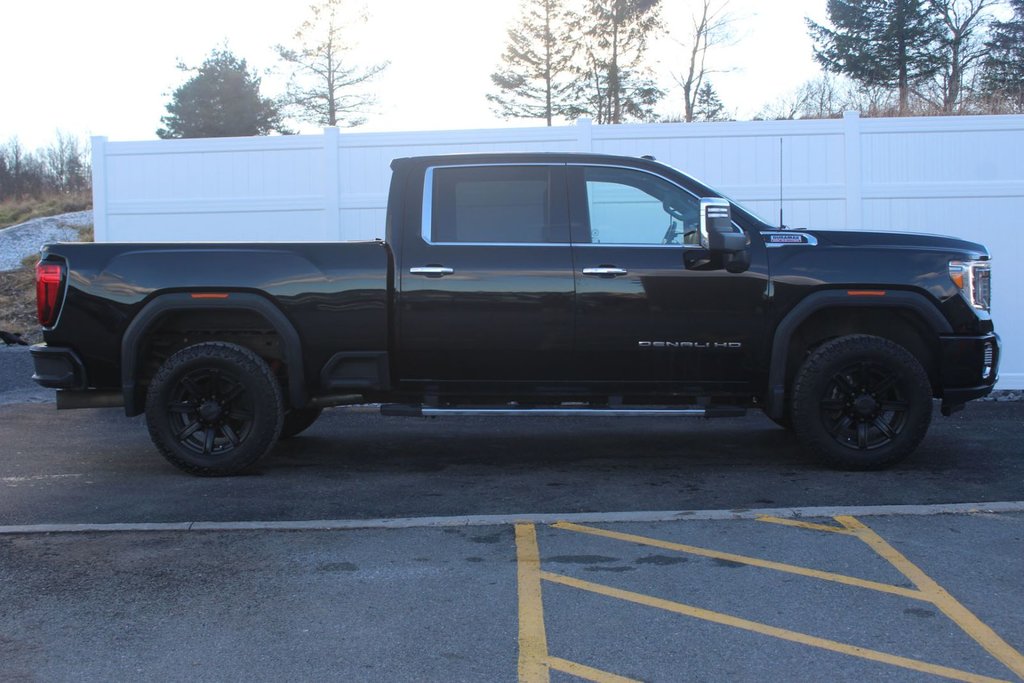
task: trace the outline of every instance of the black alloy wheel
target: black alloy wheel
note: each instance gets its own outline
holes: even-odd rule
[[[218,456],[229,452],[240,445],[251,433],[255,415],[251,396],[241,381],[233,375],[213,367],[199,367],[181,377],[171,392],[171,398],[168,408],[171,414],[172,427],[179,445],[200,456]]]
[[[813,351],[798,371],[793,386],[791,413],[795,432],[808,451],[836,468],[860,470],[878,469],[892,464],[908,456],[922,440],[930,423],[932,412],[932,390],[927,374],[919,361],[905,348],[888,339],[867,335],[850,335],[828,341]]]
[[[909,408],[909,403],[902,394],[898,382],[900,378],[899,369],[869,361],[858,361],[835,372],[826,384],[824,395],[820,401],[821,416],[826,429],[837,443],[855,450],[870,450],[886,446],[894,441],[906,426]]]
[[[151,437],[158,449],[176,467],[193,474],[212,476],[235,474],[251,466],[268,452],[277,441],[283,422],[283,402],[279,384],[266,362],[251,350],[238,345],[221,342],[209,342],[187,347],[172,355],[161,367],[151,382],[147,395],[146,416]]]

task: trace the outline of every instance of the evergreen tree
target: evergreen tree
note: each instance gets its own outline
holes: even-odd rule
[[[710,81],[704,81],[697,95],[693,112],[693,121],[724,121],[728,119],[727,115],[725,111],[725,107]]]
[[[628,119],[639,120],[650,120],[654,118],[653,108],[664,94],[649,75],[644,65],[648,36],[660,26],[659,0],[587,0],[585,13],[578,16],[586,48],[585,60],[578,70],[580,107],[599,123],[619,124]]]
[[[543,118],[550,127],[555,116],[573,117],[579,111],[573,102],[574,85],[571,79],[576,42],[572,36],[563,0],[524,0],[521,9],[520,24],[508,30],[508,42],[502,57],[502,66],[490,76],[498,91],[486,96],[493,103],[498,114],[506,118]]]
[[[982,82],[987,94],[1005,103],[1010,111],[1016,113],[1024,113],[1024,0],[1009,0],[1014,12],[1011,19],[994,23],[988,44],[988,56],[984,64]]]
[[[196,71],[196,75],[174,91],[171,101],[166,106],[168,114],[160,119],[166,127],[158,130],[157,135],[162,138],[191,138],[266,135],[273,131],[284,132],[277,104],[272,99],[264,98],[259,91],[261,79],[249,71],[246,62],[226,50],[214,50],[197,70],[178,65],[184,71]]]
[[[908,113],[910,93],[913,86],[934,76],[941,67],[943,61],[935,48],[942,35],[939,19],[925,9],[922,0],[828,0],[827,12],[832,28],[807,20],[810,33],[815,43],[814,54],[816,59],[827,71],[845,75],[867,88],[881,86],[897,90],[899,97],[899,114]]]
[[[357,25],[366,23],[367,17],[347,0],[323,0],[311,7],[311,16],[296,32],[293,37],[298,47],[275,46],[279,57],[291,67],[292,73],[285,99],[288,110],[298,119],[324,126],[348,125],[353,126],[366,122],[362,112],[375,103],[375,97],[360,88],[387,68],[387,62],[363,68],[350,63],[347,56],[355,43],[350,35]]]

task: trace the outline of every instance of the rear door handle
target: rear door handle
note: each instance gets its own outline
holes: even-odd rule
[[[604,277],[614,277],[628,274],[628,270],[612,266],[601,266],[597,267],[584,268],[582,272],[586,275]]]
[[[449,267],[431,265],[431,266],[412,267],[409,272],[412,274],[423,275],[430,277],[441,277],[452,274],[454,273],[454,269]]]

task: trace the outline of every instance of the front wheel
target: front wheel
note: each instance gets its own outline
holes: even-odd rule
[[[251,350],[238,345],[221,342],[207,342],[184,348],[168,358],[151,381],[147,394],[146,417],[151,438],[164,457],[178,468],[195,475],[216,476],[235,474],[253,465],[275,445],[281,431],[283,420],[283,402],[279,384],[266,362]]]
[[[887,339],[866,335],[849,335],[827,342],[812,352],[798,372],[794,382],[791,412],[794,429],[799,439],[810,452],[832,466],[852,470],[880,469],[905,458],[920,444],[930,423],[932,412],[932,392],[927,374],[917,359],[903,347]]]

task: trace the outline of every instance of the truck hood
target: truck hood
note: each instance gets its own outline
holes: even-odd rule
[[[820,245],[836,247],[883,249],[911,249],[917,251],[923,250],[958,253],[970,258],[988,258],[988,250],[980,244],[949,236],[929,234],[894,232],[874,232],[850,230],[800,230],[786,231],[795,234],[802,233],[814,236]]]

